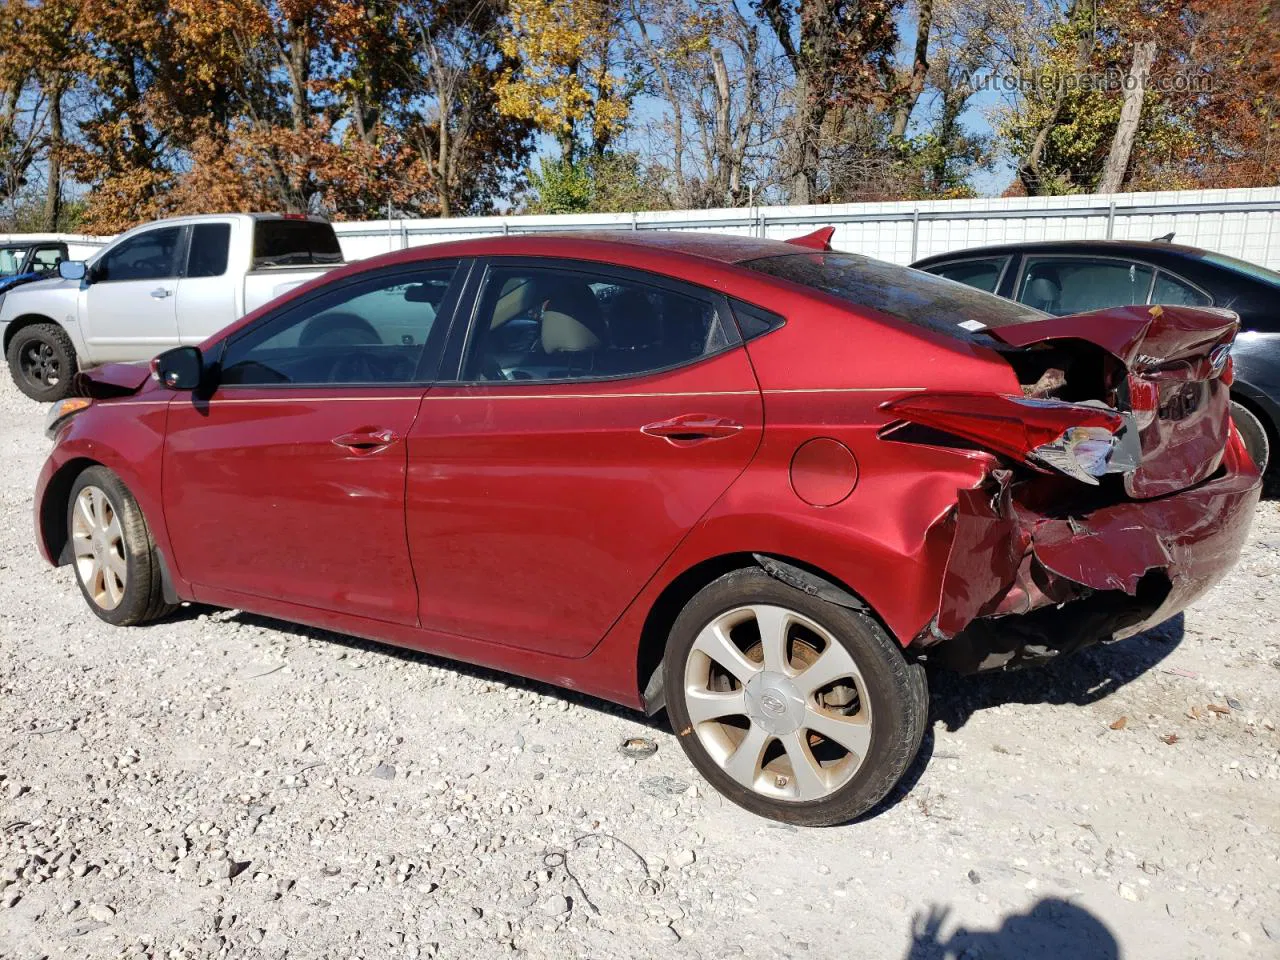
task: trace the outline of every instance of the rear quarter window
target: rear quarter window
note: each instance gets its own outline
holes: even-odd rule
[[[854,305],[873,309],[909,324],[960,339],[972,339],[984,328],[1005,326],[1042,318],[1046,315],[1028,307],[926,272],[852,254],[834,253],[797,253],[746,261],[742,266],[828,294]]]

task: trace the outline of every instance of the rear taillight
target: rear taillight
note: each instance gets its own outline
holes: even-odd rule
[[[1109,472],[1117,443],[1116,435],[1105,429],[1094,427],[1071,427],[1056,440],[1038,447],[1028,452],[1029,459],[1056,469],[1083,482],[1097,485],[1099,478]]]
[[[1071,403],[1049,399],[978,393],[931,393],[907,397],[885,403],[880,408],[905,421],[922,425],[962,438],[1043,471],[1055,470],[1089,484],[1096,485],[1104,474],[1132,470],[1136,464],[1136,429],[1127,417],[1103,405]]]

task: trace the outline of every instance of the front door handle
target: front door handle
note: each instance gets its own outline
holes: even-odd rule
[[[396,443],[402,439],[395,431],[384,428],[373,428],[350,432],[333,438],[332,443],[337,446],[342,447],[358,455],[365,455],[378,452]]]
[[[670,419],[641,426],[641,432],[647,435],[664,439],[675,445],[682,446],[732,437],[744,430],[743,424],[724,417],[711,414],[685,414]]]
[[[159,300],[167,298],[171,295],[171,291],[165,288],[158,288],[151,291],[150,296],[155,299]]]

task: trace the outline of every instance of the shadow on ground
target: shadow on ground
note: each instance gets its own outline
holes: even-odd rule
[[[1139,635],[1114,643],[1092,647],[1047,666],[1007,672],[964,676],[938,671],[929,675],[932,720],[941,720],[949,731],[959,730],[978,711],[1008,703],[1085,705],[1099,701],[1146,673],[1166,658],[1184,638],[1184,616],[1180,613],[1166,622]]]
[[[1025,913],[1007,916],[999,928],[989,931],[970,930],[960,926],[949,934],[943,933],[950,910],[935,904],[927,914],[917,914],[913,920],[912,941],[904,960],[958,960],[977,956],[985,960],[1024,960],[1028,958],[1050,958],[1054,960],[1118,960],[1120,953],[1117,939],[1103,922],[1079,905],[1058,898],[1044,898]]]
[[[899,783],[866,817],[873,818],[909,797],[925,773],[934,753],[934,723],[940,719],[949,731],[959,730],[976,712],[1008,703],[1088,704],[1098,701],[1153,668],[1173,651],[1184,636],[1183,615],[1179,614],[1157,627],[1118,643],[1091,648],[1046,667],[964,677],[940,671],[930,674],[931,714],[918,753]],[[366,640],[256,614],[187,604],[174,614],[173,619],[193,619],[204,614],[216,620],[263,628],[409,662],[443,669],[551,697],[628,720],[664,734],[671,733],[665,710],[649,718],[642,713],[592,696],[523,677],[409,649]]]
[[[463,675],[555,698],[604,713],[623,717],[656,730],[670,731],[664,710],[654,717],[646,717],[642,711],[635,710],[583,693],[513,674],[382,642],[368,640],[248,612],[211,607],[195,603],[186,603],[170,617],[169,621],[195,619],[203,614],[218,622],[228,622],[265,629],[377,655],[392,657],[406,662],[445,669]]]

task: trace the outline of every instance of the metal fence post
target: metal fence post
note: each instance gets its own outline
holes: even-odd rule
[[[1113,239],[1115,217],[1116,205],[1112,200],[1109,205],[1108,211],[1106,231],[1106,239]]]
[[[911,262],[915,262],[918,258],[919,220],[919,206],[913,208],[911,221],[912,225],[911,248]]]

